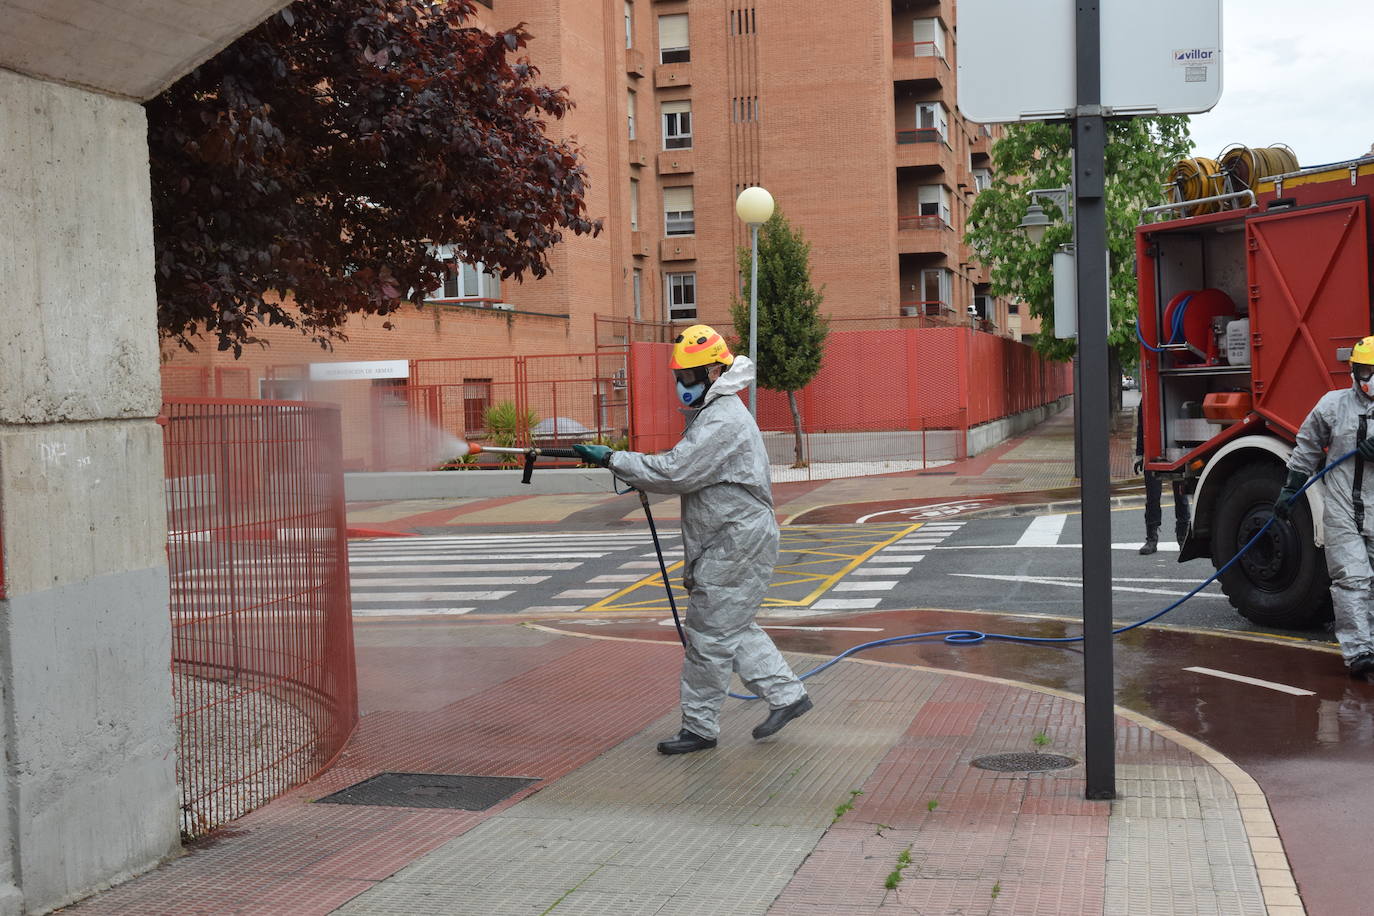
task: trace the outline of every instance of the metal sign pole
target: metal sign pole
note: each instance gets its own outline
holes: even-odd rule
[[[1076,106],[1071,124],[1073,134],[1079,367],[1078,428],[1082,467],[1080,485],[1083,536],[1082,541],[1086,798],[1110,799],[1115,797],[1114,722],[1114,667],[1112,642],[1111,539],[1109,496],[1109,449],[1110,425],[1108,339],[1109,326],[1105,186],[1105,122],[1101,106],[1101,45],[1099,4],[1090,0],[1077,4],[1075,19],[1076,69]]]

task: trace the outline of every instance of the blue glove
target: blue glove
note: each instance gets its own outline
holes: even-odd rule
[[[613,450],[603,445],[578,443],[573,445],[574,451],[587,463],[601,467],[607,467]]]

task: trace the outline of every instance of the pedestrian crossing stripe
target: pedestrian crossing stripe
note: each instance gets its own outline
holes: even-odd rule
[[[762,608],[792,608],[809,606],[844,577],[876,553],[922,527],[918,524],[852,526],[843,525],[787,526],[780,531],[779,559],[769,590],[762,603]],[[582,609],[589,613],[668,611],[661,572],[655,572]],[[684,564],[679,560],[668,567],[670,585],[678,606],[685,606],[687,595],[678,573]]]

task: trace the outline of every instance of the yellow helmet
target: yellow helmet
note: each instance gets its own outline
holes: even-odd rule
[[[1353,347],[1349,361],[1353,364],[1370,365],[1374,365],[1374,336],[1369,336],[1364,338]]]
[[[724,340],[716,330],[704,324],[697,324],[689,327],[675,339],[670,364],[671,369],[689,369],[717,363],[731,366],[734,358]]]

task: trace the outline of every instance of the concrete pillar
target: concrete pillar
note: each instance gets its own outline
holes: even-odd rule
[[[5,598],[0,599],[0,734],[5,761],[0,793],[0,915],[52,908],[158,862],[178,848],[176,741],[170,673],[170,635],[161,431],[154,421],[160,402],[148,157],[144,111],[141,105],[0,70],[0,325],[0,530]]]

